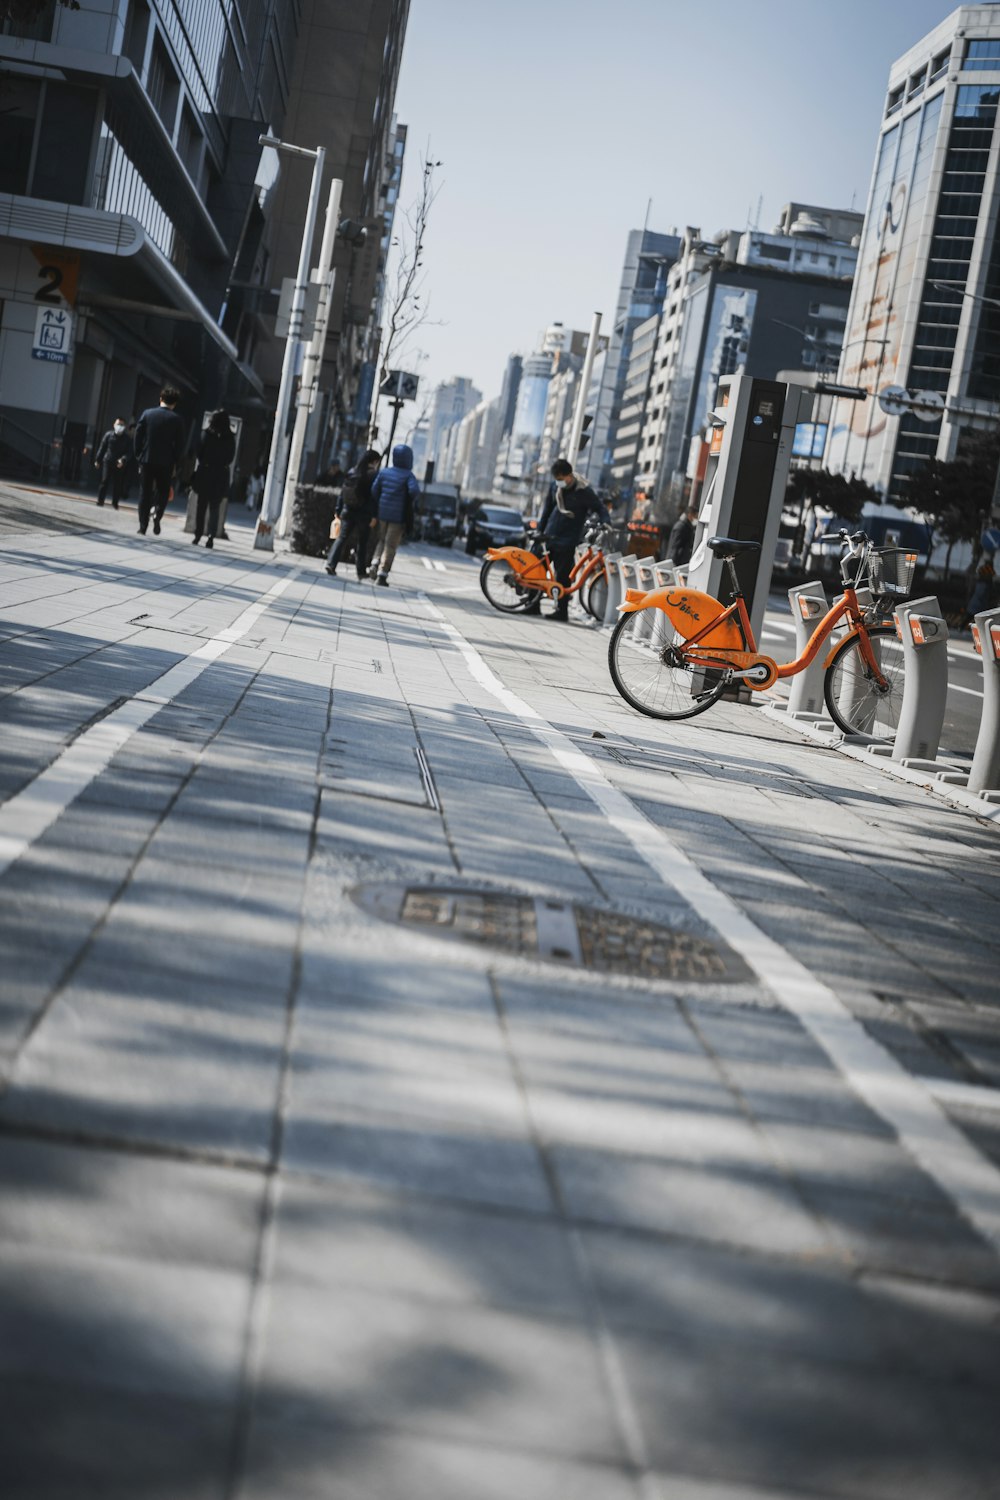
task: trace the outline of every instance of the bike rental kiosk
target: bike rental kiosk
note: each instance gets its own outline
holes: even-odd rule
[[[728,583],[723,564],[706,546],[707,538],[716,535],[761,542],[760,551],[741,554],[735,563],[756,637],[760,637],[772,573],[796,426],[811,417],[814,391],[800,385],[737,374],[720,378],[716,406],[710,419],[713,430],[692,557],[688,572],[688,585],[728,601]]]

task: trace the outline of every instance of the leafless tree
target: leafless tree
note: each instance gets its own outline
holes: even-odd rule
[[[382,343],[379,385],[387,378],[393,359],[397,357],[416,329],[429,321],[430,300],[425,291],[426,274],[423,269],[426,231],[431,210],[441,187],[434,181],[434,172],[442,162],[429,160],[429,154],[421,159],[421,184],[416,198],[406,212],[391,245],[395,252],[394,269],[389,293],[384,337]]]

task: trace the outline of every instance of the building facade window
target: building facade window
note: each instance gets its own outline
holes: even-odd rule
[[[970,40],[967,45],[965,58],[963,62],[963,69],[967,71],[1000,71],[1000,40],[991,39]]]

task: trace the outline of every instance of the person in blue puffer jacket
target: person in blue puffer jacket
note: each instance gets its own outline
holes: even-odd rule
[[[382,586],[388,586],[388,576],[397,550],[403,538],[408,517],[421,492],[412,471],[413,463],[412,449],[404,444],[393,448],[393,464],[378,473],[372,485],[372,495],[378,506],[378,533],[369,576]]]

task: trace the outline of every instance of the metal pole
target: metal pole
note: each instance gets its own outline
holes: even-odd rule
[[[391,458],[394,439],[400,411],[405,403],[398,397],[392,401],[393,411],[393,415],[385,458],[387,464],[391,463]]]
[[[333,281],[332,264],[343,183],[335,178],[331,183],[318,270],[313,274],[320,287],[314,331],[305,351],[299,385],[295,420],[289,452],[281,511],[277,526],[277,536],[285,537],[302,466],[309,415],[315,407],[333,297]]]
[[[581,378],[580,386],[568,448],[565,457],[571,465],[575,464],[582,436],[591,376],[596,352],[602,316],[600,312],[594,312]]]
[[[284,486],[284,475],[282,463],[286,430],[291,401],[298,344],[300,340],[325,155],[325,148],[321,146],[314,153],[295,147],[292,154],[314,156],[314,167],[286,340],[263,501],[255,532],[254,548],[264,550],[273,550],[274,529]]]

